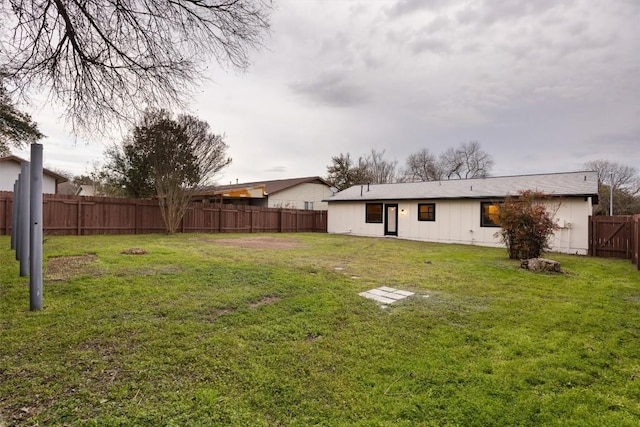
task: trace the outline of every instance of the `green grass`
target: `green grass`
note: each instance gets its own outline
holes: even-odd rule
[[[640,426],[640,274],[629,261],[552,254],[562,265],[565,275],[535,274],[519,269],[519,264],[508,260],[504,249],[317,234],[219,235],[48,237],[45,242],[44,310],[29,312],[28,278],[20,278],[8,237],[0,237],[0,425],[200,426],[457,426]],[[414,291],[417,295],[384,308],[356,294],[381,285]],[[296,247],[261,249],[222,244],[223,240],[257,238],[285,239]],[[125,255],[120,252],[133,247],[145,248],[147,255]]]

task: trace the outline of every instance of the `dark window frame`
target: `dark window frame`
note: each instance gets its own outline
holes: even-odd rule
[[[383,223],[384,212],[383,203],[366,203],[365,212],[365,222],[368,223]],[[372,213],[374,214],[370,213],[368,208],[376,206],[379,207],[379,213],[376,212]],[[379,215],[379,221],[375,218],[371,219],[370,218],[373,214],[377,215]]]
[[[425,221],[432,222],[436,221],[436,203],[419,203],[418,206],[418,218],[417,216],[418,221]],[[432,214],[425,218],[422,217],[421,207],[423,206],[427,206],[432,208],[430,212],[428,210],[427,214],[431,213]]]
[[[480,227],[485,227],[500,228],[500,225],[495,223],[490,219],[489,215],[485,215],[485,207],[493,206],[497,206],[499,207],[501,203],[497,201],[486,201],[480,203]]]

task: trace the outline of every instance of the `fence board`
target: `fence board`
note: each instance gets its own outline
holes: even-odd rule
[[[7,235],[11,234],[11,220],[13,204],[12,202],[12,198],[4,198],[0,197],[0,234],[4,234]]]
[[[43,225],[45,235],[139,234],[162,233],[165,229],[158,203],[154,200],[56,195],[46,194],[43,198]],[[185,232],[224,233],[244,232],[248,233],[261,232],[327,232],[327,211],[315,211],[249,206],[225,205],[197,202],[189,205],[179,229]],[[13,192],[0,192],[0,235],[10,234],[11,214]]]

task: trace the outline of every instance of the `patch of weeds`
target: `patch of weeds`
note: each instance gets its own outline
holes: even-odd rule
[[[68,256],[56,256],[48,258],[44,275],[44,280],[51,282],[57,282],[66,281],[74,277],[84,275],[95,275],[101,271],[95,266],[98,256],[94,253],[89,253],[84,255]]]

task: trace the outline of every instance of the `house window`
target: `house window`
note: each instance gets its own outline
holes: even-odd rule
[[[425,203],[423,204],[418,204],[418,221],[435,221],[435,203]]]
[[[383,223],[383,203],[366,203],[366,223]]]
[[[499,204],[494,202],[481,202],[481,227],[500,227],[498,219],[499,209]]]
[[[309,202],[305,201],[304,204],[304,209],[307,210],[313,210],[313,202]]]

